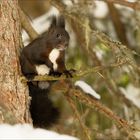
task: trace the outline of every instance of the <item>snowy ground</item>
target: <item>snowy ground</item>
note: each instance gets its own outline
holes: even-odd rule
[[[36,140],[34,139],[41,140],[41,139],[48,140],[77,140],[79,139],[71,136],[66,135],[62,135],[52,131],[50,131],[43,129],[38,129],[40,128],[34,129],[31,125],[27,124],[19,124],[12,126],[7,124],[3,124],[1,125],[0,126],[0,139],[8,139],[12,140],[11,139],[15,140],[20,139],[20,140],[25,139],[23,140],[27,139],[30,140],[28,139],[32,139]]]

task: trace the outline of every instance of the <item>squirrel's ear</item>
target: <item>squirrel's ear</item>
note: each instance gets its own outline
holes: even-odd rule
[[[57,26],[63,28],[65,28],[65,21],[63,16],[61,14],[58,18]]]
[[[52,27],[56,27],[56,16],[52,16],[50,28]]]

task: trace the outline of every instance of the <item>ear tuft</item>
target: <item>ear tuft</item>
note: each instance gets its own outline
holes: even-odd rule
[[[58,18],[57,26],[63,28],[65,28],[65,23],[64,16],[60,15]]]
[[[56,16],[54,14],[51,18],[51,23],[50,28],[56,27]]]

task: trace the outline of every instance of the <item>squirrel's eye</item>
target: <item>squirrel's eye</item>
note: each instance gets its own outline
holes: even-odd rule
[[[57,38],[61,39],[60,38],[63,36],[61,34],[57,34]]]

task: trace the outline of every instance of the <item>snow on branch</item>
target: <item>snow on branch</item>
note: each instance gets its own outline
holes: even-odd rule
[[[84,92],[85,93],[86,93],[92,96],[97,99],[100,99],[102,97],[97,93],[96,92],[90,85],[89,85],[85,82],[80,80],[75,82],[75,86],[77,86],[81,88]]]

